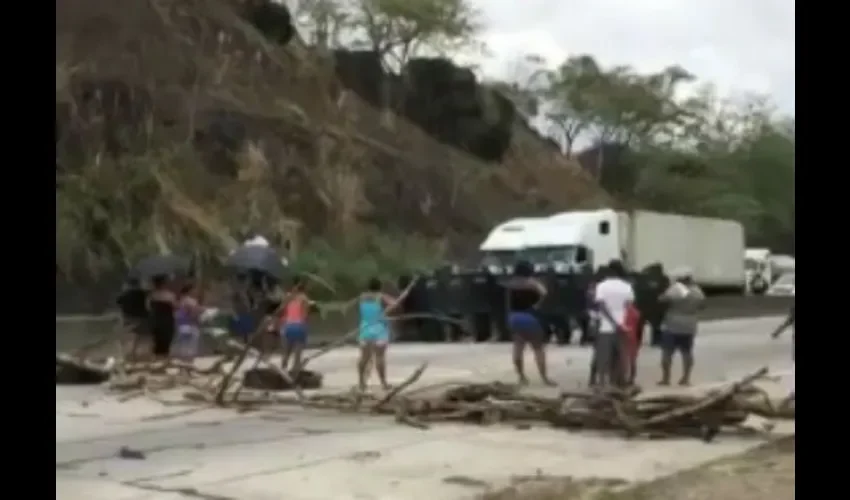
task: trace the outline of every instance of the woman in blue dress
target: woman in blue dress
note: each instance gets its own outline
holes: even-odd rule
[[[386,376],[386,351],[391,338],[391,333],[387,319],[387,315],[400,305],[408,295],[416,281],[411,282],[398,297],[393,297],[382,292],[382,283],[378,278],[373,278],[368,281],[367,289],[358,296],[355,300],[358,306],[359,318],[359,325],[358,340],[360,347],[360,354],[358,362],[358,381],[360,390],[365,391],[367,384],[367,373],[373,360],[382,387],[386,390],[390,388]]]

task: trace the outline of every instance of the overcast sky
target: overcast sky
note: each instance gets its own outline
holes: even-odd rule
[[[795,0],[471,0],[484,14],[487,29],[483,37],[491,55],[476,61],[484,75],[494,78],[509,79],[517,72],[517,62],[524,54],[533,53],[544,57],[554,65],[568,56],[586,53],[593,54],[602,65],[628,64],[642,71],[655,71],[671,64],[679,64],[704,80],[714,83],[723,94],[753,91],[770,95],[784,112],[793,114],[795,101]]]

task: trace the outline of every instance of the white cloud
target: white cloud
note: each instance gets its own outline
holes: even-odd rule
[[[694,73],[702,80],[714,83],[722,94],[753,92],[769,94],[785,113],[793,113],[795,101],[795,0],[784,0],[471,0],[484,13],[487,29],[482,38],[490,50],[490,57],[474,58],[484,75],[495,78],[514,78],[518,70],[516,61],[525,54],[536,54],[544,57],[553,66],[568,56],[585,53],[593,54],[603,65],[628,64],[642,71],[655,71],[671,64],[679,64]]]

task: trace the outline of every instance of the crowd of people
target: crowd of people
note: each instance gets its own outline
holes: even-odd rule
[[[159,360],[171,357],[190,362],[197,356],[203,322],[219,314],[219,310],[203,304],[193,279],[171,275],[154,275],[144,282],[131,281],[119,300],[128,328],[135,334],[131,354],[149,356]],[[644,321],[637,306],[635,289],[621,261],[612,261],[602,268],[589,296],[593,353],[589,371],[589,384],[593,386],[632,385],[637,375],[637,361]],[[308,296],[304,277],[294,276],[285,290],[265,273],[252,271],[238,274],[232,284],[230,332],[248,342],[254,333],[273,330],[278,336],[282,350],[282,369],[294,372],[302,370],[302,358],[309,336],[309,318],[318,304]],[[539,375],[545,385],[555,385],[548,374],[546,348],[549,329],[538,312],[549,291],[528,262],[518,262],[514,268],[513,276],[504,283],[508,307],[506,323],[512,337],[512,362],[520,384],[528,384],[524,363],[526,349],[530,348]],[[670,385],[675,355],[680,354],[682,367],[678,385],[689,386],[694,365],[694,340],[698,332],[698,315],[706,297],[687,269],[674,270],[670,283],[657,298],[666,305],[657,342],[661,351],[659,385]],[[418,282],[412,278],[398,296],[387,295],[380,279],[371,278],[357,296],[345,303],[343,310],[356,310],[359,319],[357,336],[360,352],[357,364],[358,386],[365,390],[369,371],[373,366],[381,385],[387,389],[387,349],[392,339],[391,315],[398,310]],[[793,310],[788,320],[774,333],[774,338],[794,322]]]
[[[619,261],[612,261],[600,270],[599,279],[591,291],[590,309],[593,350],[589,380],[590,386],[625,385],[634,383],[637,373],[637,359],[643,326],[636,303],[636,293],[623,264]],[[667,305],[658,342],[661,348],[661,385],[669,385],[673,358],[676,353],[681,354],[683,367],[679,385],[689,385],[694,362],[693,351],[699,312],[705,299],[703,292],[693,280],[689,270],[681,269],[674,272],[674,281],[660,294],[659,299]],[[546,385],[553,385],[548,375],[545,348],[548,330],[536,312],[548,294],[545,285],[532,275],[532,266],[525,261],[515,265],[514,278],[506,284],[509,291],[509,307],[508,324],[513,336],[513,361],[520,384],[528,383],[523,364],[525,346],[530,347],[541,378]]]

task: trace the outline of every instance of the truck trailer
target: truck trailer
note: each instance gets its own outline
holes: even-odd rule
[[[708,291],[715,293],[743,293],[746,281],[742,256],[745,248],[743,225],[735,221],[638,210],[628,211],[603,210],[565,212],[528,222],[512,241],[515,258],[527,259],[536,264],[552,265],[557,268],[584,267],[589,266],[596,269],[614,259],[621,259],[631,270],[641,270],[652,264],[661,264],[667,273],[682,266],[690,269],[696,282]],[[484,243],[492,242],[499,228],[504,231],[504,223],[493,230]],[[502,256],[510,249],[503,245],[500,250]],[[483,243],[480,250],[487,252]]]

